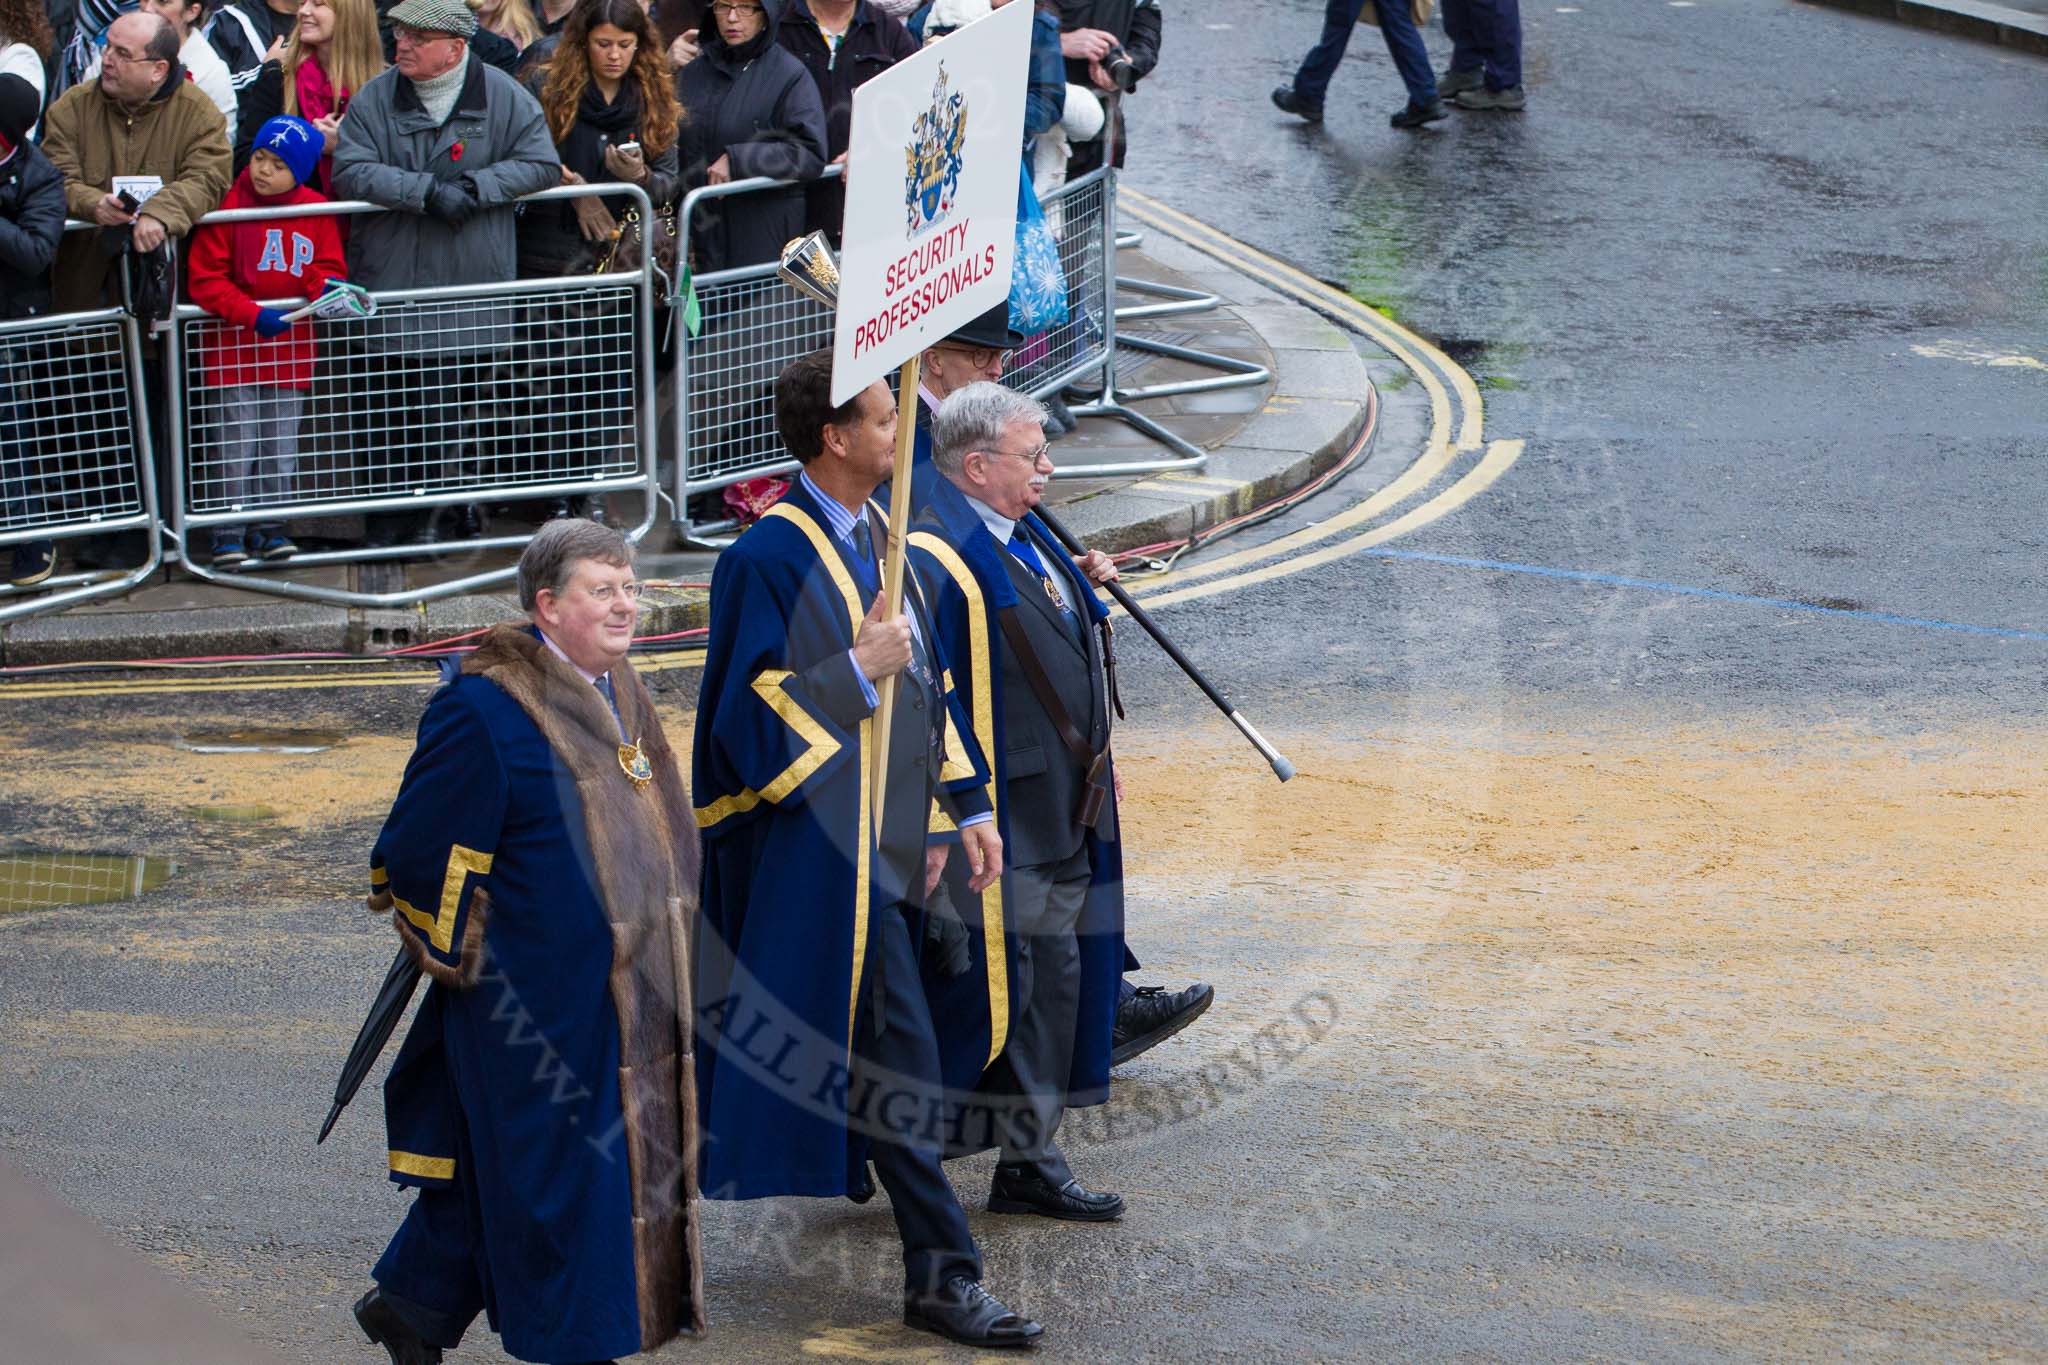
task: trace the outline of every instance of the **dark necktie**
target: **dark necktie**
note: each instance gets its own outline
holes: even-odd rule
[[[875,594],[880,591],[879,571],[874,559],[873,542],[865,516],[855,520],[851,533],[855,564],[860,576],[867,601],[871,603]]]

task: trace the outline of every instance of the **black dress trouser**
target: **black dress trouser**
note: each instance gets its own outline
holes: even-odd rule
[[[863,987],[868,1006],[856,1030],[855,1062],[849,1096],[849,1123],[868,1135],[870,1155],[880,1184],[888,1193],[904,1250],[907,1294],[927,1294],[955,1275],[980,1280],[983,1267],[957,1196],[941,1166],[946,1105],[930,1009],[921,982],[910,908],[900,902],[877,904],[870,922],[869,973],[879,973],[879,983]]]

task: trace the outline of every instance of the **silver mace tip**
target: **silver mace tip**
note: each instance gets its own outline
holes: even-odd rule
[[[778,274],[785,283],[828,308],[835,308],[840,277],[837,262],[825,234],[820,230],[785,244],[778,265]]]

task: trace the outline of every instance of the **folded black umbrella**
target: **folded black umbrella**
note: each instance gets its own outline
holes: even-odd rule
[[[345,1061],[336,1089],[333,1105],[319,1131],[316,1144],[324,1142],[344,1109],[352,1100],[380,1054],[399,1020],[403,1016],[421,976],[421,970],[411,954],[401,947],[396,955],[373,1004]]]

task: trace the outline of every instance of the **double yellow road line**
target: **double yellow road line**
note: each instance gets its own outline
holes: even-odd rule
[[[1431,403],[1430,433],[1424,448],[1403,471],[1364,501],[1316,525],[1239,552],[1175,568],[1167,574],[1133,583],[1130,590],[1151,608],[1201,598],[1304,571],[1385,542],[1445,516],[1493,485],[1523,452],[1522,440],[1484,440],[1484,404],[1472,376],[1433,344],[1352,297],[1255,248],[1135,191],[1119,188],[1119,210],[1146,227],[1212,257],[1268,287],[1369,336],[1417,377]],[[1428,491],[1472,452],[1483,452],[1476,461],[1464,461],[1454,480],[1430,497],[1387,521],[1380,518]]]

